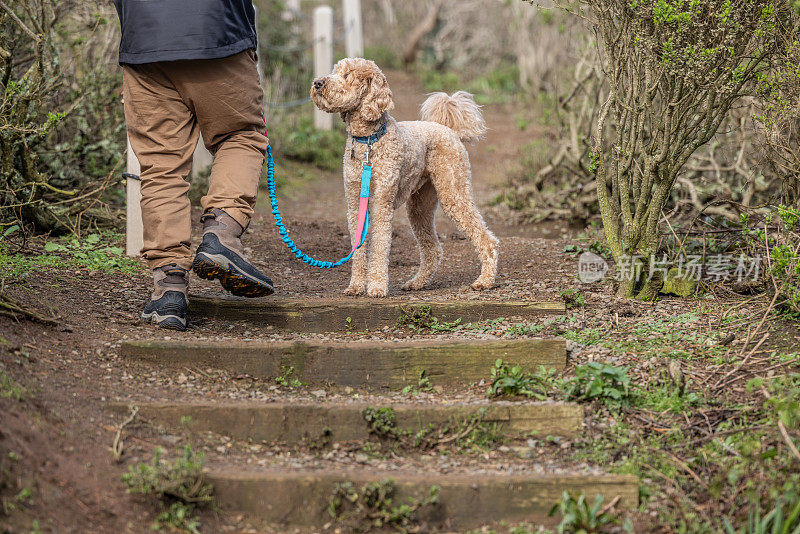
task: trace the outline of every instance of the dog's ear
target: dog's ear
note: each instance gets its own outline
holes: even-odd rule
[[[381,117],[383,113],[394,108],[393,96],[383,72],[376,72],[369,81],[369,87],[361,105],[361,116],[368,121],[377,121]]]

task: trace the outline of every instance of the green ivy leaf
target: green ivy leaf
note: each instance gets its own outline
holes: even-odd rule
[[[3,233],[2,238],[4,238],[12,234],[20,229],[20,226],[15,224],[6,229]]]

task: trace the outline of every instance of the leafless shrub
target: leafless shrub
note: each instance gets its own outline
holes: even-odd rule
[[[0,183],[0,224],[31,224],[38,230],[60,233],[77,231],[86,220],[113,220],[100,198],[114,180],[114,168],[121,158],[122,150],[104,128],[114,130],[122,137],[120,102],[109,73],[117,39],[113,25],[107,24],[111,9],[90,2],[39,0],[11,0],[0,4]],[[102,103],[94,98],[94,89],[102,91]],[[89,153],[96,157],[90,161],[77,157]],[[72,129],[66,134],[64,128],[68,123]]]
[[[732,107],[751,91],[753,83],[760,78],[779,49],[784,27],[778,23],[791,15],[789,5],[783,0],[749,0],[733,3],[724,0],[690,3],[674,0],[586,0],[578,4],[577,13],[589,23],[598,37],[601,64],[608,81],[609,94],[600,111],[595,131],[595,148],[590,165],[596,176],[598,202],[607,243],[618,263],[634,255],[648,259],[654,257],[658,244],[658,228],[676,180],[690,158],[715,136]],[[617,294],[622,297],[651,297],[659,280],[647,278],[647,284],[639,279],[622,282]]]
[[[783,45],[770,73],[761,80],[760,89],[762,108],[756,115],[756,121],[760,129],[760,141],[765,154],[765,160],[771,171],[783,179],[783,203],[800,208],[800,31],[796,28],[791,28],[782,44]]]
[[[521,162],[519,170],[513,177],[504,199],[507,204],[523,213],[523,217],[531,221],[540,221],[548,219],[568,219],[574,222],[585,222],[597,214],[597,207],[594,175],[590,167],[592,147],[591,135],[600,107],[607,93],[599,63],[593,50],[589,49],[575,66],[570,89],[563,95],[558,97],[556,104],[556,138],[544,142],[544,157],[537,153],[537,144],[526,147],[520,156]]]

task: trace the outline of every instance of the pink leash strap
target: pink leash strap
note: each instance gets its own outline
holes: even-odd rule
[[[368,163],[364,163],[362,170],[362,174],[358,214],[358,218],[356,236],[351,254],[362,245],[365,237],[368,226],[368,204],[370,191],[372,170],[372,165]]]

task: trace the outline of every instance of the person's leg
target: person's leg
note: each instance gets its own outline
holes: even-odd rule
[[[253,213],[268,142],[262,108],[263,92],[260,84],[255,56],[252,51],[247,51],[226,58],[191,62],[179,62],[171,76],[175,79],[176,85],[195,113],[205,144],[214,157],[207,195],[201,199],[203,210],[222,209],[237,221],[241,226],[246,227]]]
[[[124,110],[131,146],[141,165],[141,205],[144,243],[142,255],[152,269],[173,263],[187,270],[191,264],[191,218],[188,194],[190,186],[186,180],[191,168],[193,152],[199,137],[199,130],[194,116],[171,81],[157,68],[157,64],[147,65],[125,66],[123,76]]]
[[[268,143],[262,110],[262,93],[254,52],[248,51],[227,58],[197,62],[180,62],[171,74],[179,90],[195,113],[206,145],[215,157],[210,178],[208,194],[202,199],[204,231],[203,241],[198,249],[192,268],[202,278],[219,280],[225,289],[236,295],[248,297],[264,296],[273,293],[272,281],[255,268],[245,254],[240,239],[252,216]]]
[[[181,330],[186,328],[188,269],[191,264],[190,242],[191,238],[190,202],[187,195],[189,187],[186,178],[190,170],[193,151],[199,137],[198,128],[193,115],[169,79],[154,65],[126,67],[123,74],[124,107],[131,146],[141,165],[142,195],[141,207],[144,231],[143,256],[153,270],[154,291],[142,314],[143,319],[152,321],[163,327]]]

